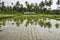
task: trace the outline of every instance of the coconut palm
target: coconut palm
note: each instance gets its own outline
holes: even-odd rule
[[[47,0],[45,0],[45,6],[47,9],[47,2],[48,4]]]
[[[16,12],[17,11],[19,11],[20,5],[19,1],[17,1],[15,5]]]
[[[10,4],[13,5],[13,3]]]
[[[42,1],[39,5],[41,8],[42,10],[44,6],[44,2]]]
[[[1,7],[2,3],[0,3],[0,13],[1,11]]]
[[[44,10],[43,12],[44,5],[45,5],[43,1],[41,1],[41,4],[40,2],[39,6],[41,9],[44,15]]]
[[[49,6],[49,11],[51,9],[52,1],[53,0],[48,0],[50,1],[46,4]]]
[[[15,6],[19,8],[20,6],[20,5],[19,1],[17,1]]]
[[[4,2],[2,2],[2,11],[4,11],[5,7]]]
[[[30,8],[31,11],[34,11],[34,3],[31,3]]]
[[[39,8],[37,3],[36,2],[34,8],[36,13],[37,13]]]
[[[23,12],[24,11],[23,7],[24,8],[22,4],[20,4],[20,12]]]
[[[25,3],[27,8],[26,11],[29,11],[29,4],[27,0]]]
[[[59,4],[60,6],[60,0],[58,0],[56,4],[57,4],[58,9],[60,9]]]

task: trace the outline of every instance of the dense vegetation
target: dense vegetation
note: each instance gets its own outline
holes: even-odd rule
[[[25,2],[26,6],[25,8],[22,3],[21,5],[19,1],[18,0],[14,6],[14,4],[15,3],[11,3],[11,5],[13,5],[13,7],[11,6],[7,6],[3,5],[6,4],[4,2],[0,3],[0,5],[2,4],[2,6],[0,6],[0,11],[1,12],[6,13],[4,12],[8,13],[6,12],[11,13],[15,12],[14,13],[20,12],[18,13],[29,12],[34,12],[38,14],[60,14],[60,11],[58,6],[57,9],[51,10],[51,6],[53,3],[53,1],[51,0],[47,1],[48,0],[42,1],[38,4],[39,3],[33,3],[29,4],[28,1]],[[60,5],[59,0],[57,0],[56,4],[59,5]]]

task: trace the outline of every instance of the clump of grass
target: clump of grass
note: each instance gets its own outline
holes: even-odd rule
[[[0,30],[1,33],[3,30]]]
[[[26,23],[25,26],[27,27],[29,24],[30,23]]]
[[[16,25],[19,26],[20,25],[20,21],[16,21]]]
[[[14,25],[14,23],[11,24]]]
[[[0,27],[2,27],[1,24]]]
[[[31,21],[27,21],[25,25],[27,28],[27,26],[30,22]]]
[[[0,24],[0,32],[2,32],[1,28],[2,26]]]
[[[3,26],[5,26],[5,24],[6,20],[1,21],[3,22]]]
[[[20,22],[21,23],[20,19],[15,19],[17,20],[13,20],[15,21],[17,26],[19,26]],[[14,25],[14,23],[11,24]]]
[[[3,25],[4,27],[6,20],[7,19],[3,19],[1,20],[0,21],[0,25]]]
[[[35,25],[37,25],[37,22],[35,22]]]
[[[46,22],[45,24],[44,22],[44,27],[46,27],[50,28],[51,27],[51,23],[50,22]]]
[[[41,19],[39,22],[39,23],[41,27],[45,24],[44,23]]]
[[[0,22],[0,25],[3,25],[3,22]]]
[[[55,25],[57,29],[59,26],[60,25],[56,23]]]

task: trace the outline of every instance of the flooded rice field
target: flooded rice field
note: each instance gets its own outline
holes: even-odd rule
[[[0,21],[0,40],[60,40],[60,21],[54,19],[50,19],[46,18],[45,20],[41,19],[40,19],[36,21],[34,19],[30,20],[26,19],[21,21],[22,20],[12,20],[14,19],[8,20],[6,20],[2,21],[4,20]]]

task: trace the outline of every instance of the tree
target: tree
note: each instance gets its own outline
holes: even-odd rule
[[[60,5],[59,7],[60,3],[60,0],[57,0],[57,4],[56,2],[57,6],[57,13],[60,14]]]
[[[28,1],[25,2],[27,9],[26,7],[26,11],[29,11],[29,5]]]
[[[37,3],[36,2],[34,7],[36,14],[38,12],[39,8]]]
[[[10,11],[14,11],[12,10],[12,6],[9,7]]]
[[[16,6],[14,6],[16,11],[19,11],[20,7],[20,4],[18,0],[15,5]]]
[[[10,4],[13,5],[13,3]]]
[[[44,6],[44,2],[42,1],[39,5],[41,8],[42,10]]]
[[[0,3],[0,13],[2,8],[2,3]]]
[[[2,11],[6,10],[5,9],[5,6],[3,1],[2,3]]]
[[[44,2],[46,9],[47,7],[47,2],[48,4],[47,0],[45,0],[45,4]]]
[[[24,12],[23,6],[24,5],[20,4],[20,10],[18,11],[23,12]]]
[[[31,3],[30,8],[30,10],[34,12],[34,3]]]
[[[40,10],[44,15],[44,13],[43,9],[45,4],[44,3],[42,0],[41,3],[40,2],[39,7],[42,9]]]
[[[49,6],[49,11],[51,9],[52,1],[53,0],[49,0],[49,3],[48,1],[47,6]]]
[[[58,11],[60,9],[59,4],[60,6],[60,0],[58,0],[56,4],[58,5]]]
[[[10,7],[8,5],[6,9],[7,11],[8,13],[10,11]]]

